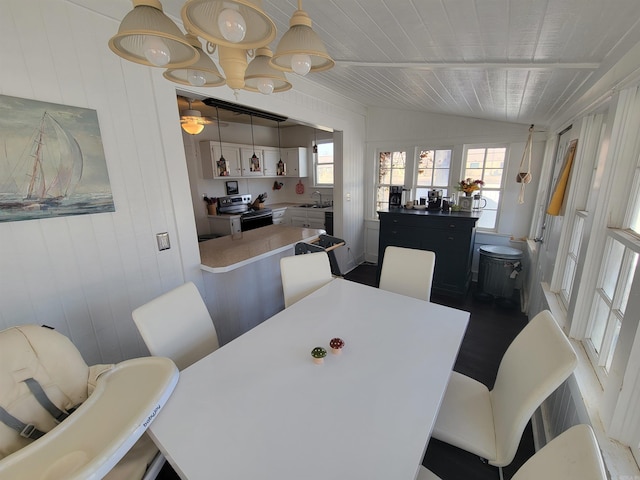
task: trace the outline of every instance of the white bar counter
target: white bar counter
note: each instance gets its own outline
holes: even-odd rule
[[[294,245],[300,241],[310,242],[316,240],[325,230],[294,227],[283,225],[270,225],[238,234],[221,237],[199,243],[204,284],[204,299],[217,330],[219,341],[223,345],[258,325],[284,308],[284,300],[280,272],[280,261],[282,257],[294,255]]]
[[[294,247],[297,242],[310,242],[315,240],[326,231],[319,229],[302,228],[283,225],[270,225],[261,228],[208,240],[200,243],[201,269],[213,273],[225,273],[265,258],[282,252]]]

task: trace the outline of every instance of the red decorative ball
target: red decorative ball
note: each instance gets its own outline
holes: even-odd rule
[[[340,349],[344,347],[345,343],[341,338],[337,338],[337,337],[331,339],[329,344],[332,349]]]

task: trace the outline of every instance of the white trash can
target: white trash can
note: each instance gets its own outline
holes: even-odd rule
[[[518,274],[522,270],[522,266],[521,262],[523,254],[520,250],[511,247],[492,245],[484,245],[479,248],[480,255],[479,259],[478,290],[479,293],[496,297],[510,299],[512,298]]]

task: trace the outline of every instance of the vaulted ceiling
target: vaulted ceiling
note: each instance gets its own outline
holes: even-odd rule
[[[548,124],[553,122],[582,94],[595,84],[612,65],[640,41],[640,0],[303,0],[302,7],[312,18],[314,30],[320,35],[337,65],[329,71],[307,75],[310,80],[366,105],[410,109],[529,124]],[[262,0],[263,8],[276,24],[279,34],[271,46],[274,51],[280,37],[288,29],[290,16],[297,8],[297,0]],[[178,20],[184,0],[162,0],[164,11]],[[120,6],[122,1],[131,8],[129,0],[112,0]]]

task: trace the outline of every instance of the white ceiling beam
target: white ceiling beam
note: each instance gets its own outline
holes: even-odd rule
[[[420,70],[457,69],[496,69],[519,70],[550,70],[567,69],[590,70],[596,70],[600,67],[600,63],[543,63],[531,62],[527,63],[521,62],[371,62],[344,60],[335,60],[337,66],[361,67],[388,68],[400,68]]]

